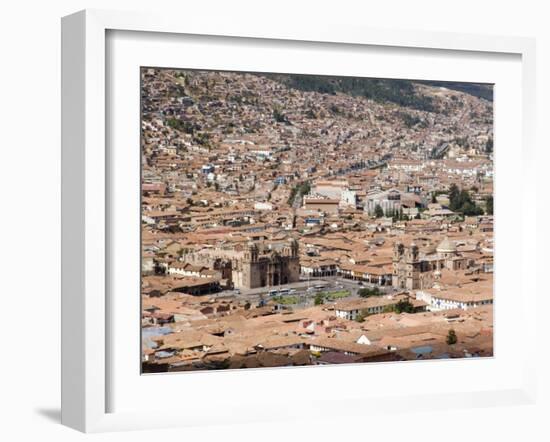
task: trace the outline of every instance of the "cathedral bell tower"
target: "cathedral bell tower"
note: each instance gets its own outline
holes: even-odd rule
[[[252,242],[247,243],[247,248],[244,254],[244,261],[254,263],[258,261],[259,253],[259,252],[258,248],[256,244]]]
[[[394,246],[393,255],[393,261],[399,261],[402,257],[404,253],[404,246],[402,243],[398,242],[396,242]]]
[[[394,245],[393,260],[393,266],[392,285],[397,288],[403,289],[414,290],[420,288],[420,279],[421,265],[419,257],[419,249],[417,245],[413,243],[410,247],[406,247],[401,243],[399,242]]]

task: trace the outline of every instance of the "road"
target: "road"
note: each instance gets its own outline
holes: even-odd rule
[[[349,291],[349,298],[357,297],[360,289],[366,287],[374,287],[374,285],[364,283],[360,284],[359,282],[339,277],[325,277],[308,280],[306,278],[294,283],[282,285],[275,287],[271,286],[247,290],[226,290],[209,296],[219,298],[234,298],[249,302],[253,304],[259,304],[262,300],[267,301],[273,297],[268,294],[273,290],[288,290],[292,292],[282,296],[298,297],[301,301],[297,304],[291,304],[292,308],[296,309],[309,307],[314,305],[314,300],[316,295],[321,292],[328,294],[345,290]],[[391,293],[396,290],[391,287],[381,287],[380,289],[386,293]]]

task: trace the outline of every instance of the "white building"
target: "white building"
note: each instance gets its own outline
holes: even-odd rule
[[[335,311],[336,317],[349,320],[356,320],[359,315],[364,313],[369,314],[375,314],[382,313],[386,307],[397,303],[396,298],[382,297],[370,297],[370,298],[338,302],[334,307]]]
[[[271,203],[267,202],[256,202],[254,205],[254,209],[256,210],[265,211],[269,211],[273,210],[273,206]]]
[[[358,192],[346,189],[341,192],[341,205],[347,206],[351,206],[355,208],[357,204],[357,193]]]
[[[207,275],[203,275],[204,270],[205,272],[209,268],[202,266],[198,266],[187,263],[176,262],[169,265],[167,269],[167,274],[175,274],[183,276],[192,277],[207,277]]]
[[[479,292],[475,292],[462,288],[456,288],[443,291],[435,289],[416,291],[416,299],[424,301],[428,304],[428,310],[433,311],[437,311],[455,309],[459,308],[465,310],[485,305],[493,305],[493,295],[492,290],[487,293]]]
[[[398,211],[402,208],[401,201],[401,193],[395,189],[391,189],[387,191],[377,192],[370,193],[366,195],[364,209],[369,215],[374,215],[377,206],[381,207],[385,216],[389,213]]]
[[[401,170],[407,172],[419,172],[423,170],[425,166],[424,162],[417,160],[409,160],[395,159],[388,164],[389,169]]]
[[[320,180],[315,182],[311,193],[317,195],[322,196],[326,198],[340,200],[342,197],[342,192],[349,189],[349,182],[344,180],[340,181],[335,180],[333,181],[322,181]]]

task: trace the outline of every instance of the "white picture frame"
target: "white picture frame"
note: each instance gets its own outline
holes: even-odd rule
[[[112,170],[107,149],[108,83],[106,74],[109,55],[107,37],[109,32],[136,32],[169,35],[211,36],[230,38],[283,41],[287,44],[303,42],[386,48],[418,49],[485,54],[510,54],[521,58],[521,146],[520,153],[524,184],[517,192],[525,205],[536,200],[535,192],[528,190],[535,177],[529,174],[535,162],[534,118],[535,100],[535,43],[533,39],[397,30],[356,29],[344,26],[308,25],[297,28],[290,25],[247,22],[212,22],[205,16],[184,24],[176,16],[88,10],[62,18],[62,351],[62,424],[87,432],[177,426],[208,425],[212,417],[205,416],[199,403],[193,410],[167,408],[154,410],[113,411],[109,403],[109,393],[114,387],[110,373],[113,355],[108,328],[117,317],[111,317],[109,294],[109,244],[115,231],[109,228],[109,181]],[[524,347],[520,355],[523,374],[501,388],[440,394],[376,396],[376,402],[367,396],[350,397],[336,393],[326,399],[312,398],[314,412],[324,414],[324,405],[336,400],[341,407],[339,414],[368,414],[372,412],[405,410],[413,404],[416,410],[534,403],[536,390],[535,323],[524,319]],[[235,417],[229,409],[216,414],[216,422],[255,422],[297,417],[293,406],[275,407],[242,404],[240,417]],[[530,220],[524,214],[519,231],[522,239],[521,256],[536,255],[535,230],[530,228]],[[535,278],[526,278],[521,284],[520,310],[537,304]],[[247,376],[259,376],[256,371],[223,373],[223,382],[244,383]],[[331,367],[327,370],[346,370],[346,376],[358,376],[356,368]],[[206,379],[192,373],[194,383]],[[276,369],[272,369],[269,376],[280,376]]]

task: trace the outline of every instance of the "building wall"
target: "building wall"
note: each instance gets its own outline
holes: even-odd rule
[[[341,194],[341,201],[343,204],[355,207],[357,202],[357,194],[355,191],[347,190],[343,190]]]
[[[233,281],[236,288],[250,289],[291,283],[299,281],[300,267],[298,256],[274,256],[270,258],[261,258],[255,262],[242,262],[241,266],[234,273]]]
[[[453,271],[468,269],[468,259],[457,257],[456,253],[448,253],[438,254],[433,257],[421,259],[418,255],[413,252],[411,247],[406,248],[400,244],[396,244],[394,249],[393,264],[393,272],[392,285],[395,287],[410,290],[418,290],[432,287],[435,280],[435,276],[434,272],[446,268]]]
[[[369,215],[375,215],[376,206],[379,205],[382,209],[385,215],[391,212],[399,211],[401,207],[401,203],[399,200],[377,199],[368,199],[365,205],[365,209]]]
[[[309,200],[311,201],[306,201],[305,206],[306,209],[311,210],[315,210],[320,211],[326,213],[337,213],[339,208],[339,204],[337,202],[333,203],[327,203],[317,202],[322,200],[315,201],[313,200]]]

